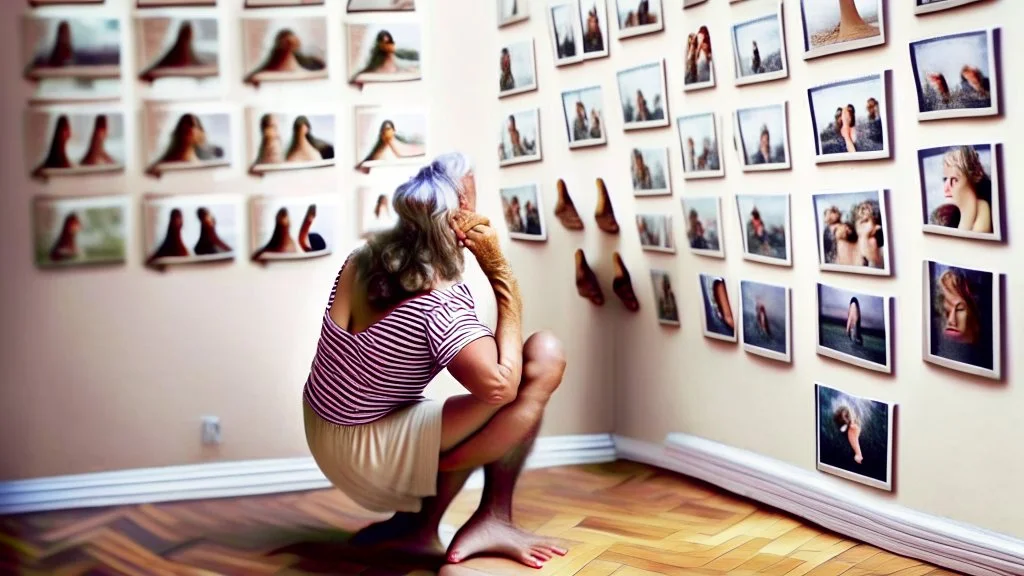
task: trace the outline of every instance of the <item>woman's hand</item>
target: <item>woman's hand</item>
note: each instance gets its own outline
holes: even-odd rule
[[[486,217],[476,213],[467,211],[460,211],[452,218],[452,227],[461,245],[467,248],[476,258],[483,272],[489,276],[504,269],[508,265],[501,251],[498,235]]]

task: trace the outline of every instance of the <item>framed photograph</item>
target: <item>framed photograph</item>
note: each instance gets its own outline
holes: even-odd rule
[[[529,2],[521,0],[496,0],[498,15],[498,28],[502,28],[523,21],[528,20],[530,16]]]
[[[499,166],[505,166],[533,162],[538,162],[542,160],[542,151],[539,121],[539,107],[511,113],[502,120],[499,130]]]
[[[402,109],[374,106],[355,106],[355,115],[357,168],[367,170],[374,167],[420,163],[425,159],[427,148],[427,117],[425,111],[418,109]]]
[[[27,0],[30,7],[56,6],[65,5],[76,5],[103,4],[106,0]]]
[[[731,305],[727,283],[726,279],[720,276],[698,273],[702,297],[701,316],[703,335],[708,338],[732,342],[737,342],[736,317]]]
[[[192,17],[146,16],[137,19],[137,38],[139,70],[139,78],[147,83],[164,78],[184,78],[201,79],[219,76],[219,30],[217,17],[198,16]]]
[[[925,260],[924,265],[924,360],[953,370],[997,380],[1002,378],[1002,287],[1003,275],[995,272],[959,267],[939,262]]]
[[[37,196],[33,200],[33,220],[34,258],[37,268],[49,268],[101,264],[121,264],[125,262],[130,214],[130,197],[126,195],[74,197]]]
[[[919,15],[942,11],[979,2],[981,0],[915,0],[915,14]]]
[[[347,0],[347,13],[370,12],[415,11],[416,7],[416,0]]]
[[[992,241],[1002,241],[1002,211],[998,161],[1001,151],[1001,144],[988,143],[984,144],[963,144],[926,148],[918,151],[920,193],[922,198],[924,232]]]
[[[51,17],[36,15],[25,15],[21,27],[25,78],[34,81],[53,79],[89,80],[106,79],[118,79],[121,75],[121,21],[116,18],[85,17],[79,16]]]
[[[642,250],[669,253],[676,253],[672,224],[672,217],[668,214],[643,213],[636,215],[636,225]]]
[[[894,420],[897,405],[868,398],[848,394],[815,382],[817,470],[882,490],[893,491]]]
[[[362,186],[356,190],[360,208],[360,219],[359,224],[360,236],[365,237],[394,227],[398,220],[392,204],[395,188],[387,186]]]
[[[684,9],[699,5],[708,1],[706,0],[683,0],[683,7]],[[736,2],[742,0],[730,0],[730,2]]]
[[[565,91],[561,94],[569,148],[572,149],[602,145],[607,143],[603,122],[603,94],[601,84],[572,90]]]
[[[663,59],[658,61],[634,67],[617,73],[618,87],[623,118],[623,129],[627,131],[631,130],[669,126],[668,103],[665,79],[665,63]]]
[[[885,190],[876,190],[829,193],[819,193],[812,195],[817,231],[819,267],[823,270],[882,276],[891,276],[891,245],[886,239],[890,239]]]
[[[676,298],[674,292],[670,275],[667,270],[657,269],[650,270],[655,300],[657,317],[660,324],[676,327],[680,326],[680,317]]]
[[[508,44],[501,48],[499,59],[499,98],[536,90],[538,86],[536,70],[535,48],[533,39],[529,38]]]
[[[334,166],[336,159],[336,116],[325,109],[318,112],[310,110],[310,106],[299,105],[291,110],[255,108],[248,109],[247,120],[250,164],[249,173],[260,175],[270,172]],[[299,113],[300,108],[306,113]]]
[[[685,116],[681,116],[676,119],[676,124],[682,153],[683,175],[685,180],[719,177],[724,177],[724,166],[722,160],[722,149],[719,137],[719,121],[714,112],[704,112]]]
[[[835,359],[863,368],[888,374],[892,373],[891,316],[893,298],[864,292],[847,290],[821,283],[817,283],[817,353]]]
[[[25,112],[25,127],[24,152],[28,163],[27,170],[32,177],[44,180],[53,177],[124,172],[126,153],[124,113],[118,108],[99,105],[83,105],[79,106],[58,106],[30,108]]]
[[[740,315],[742,319],[740,326],[740,340],[745,351],[760,356],[787,363],[791,362],[791,289],[787,286],[740,280]]]
[[[576,0],[579,20],[580,19],[582,59],[586,60],[602,58],[609,55],[609,46],[610,42],[606,0]]]
[[[918,120],[923,121],[956,118],[992,116],[1000,113],[998,96],[999,90],[999,72],[996,67],[996,47],[995,39],[999,28],[958,33],[911,42],[909,47],[918,100]]]
[[[136,0],[136,7],[141,8],[170,7],[182,7],[215,6],[218,0]]]
[[[504,218],[509,231],[510,238],[522,240],[537,241],[545,241],[547,237],[547,230],[544,215],[543,202],[541,196],[540,186],[534,183],[500,188],[500,194]]]
[[[228,167],[232,164],[233,155],[232,120],[233,114],[229,105],[220,103],[159,103],[151,102],[143,107],[144,151],[146,171],[148,175],[159,177],[165,172]]]
[[[306,6],[312,6],[317,5],[321,6],[325,4],[325,0],[246,0],[245,7],[248,8]]]
[[[556,67],[577,63],[583,60],[583,54],[581,21],[579,17],[579,5],[577,0],[552,0],[547,7],[549,36],[553,50],[554,63]]]
[[[731,36],[734,59],[734,79],[736,85],[743,85],[771,81],[788,77],[788,60],[785,42],[783,15],[783,3],[778,0],[776,11],[735,24],[731,27]]]
[[[835,162],[885,159],[891,156],[888,124],[886,71],[881,73],[809,88],[808,95],[815,146],[815,164]],[[858,118],[858,108],[862,111]]]
[[[714,87],[716,83],[715,76],[714,62],[712,56],[710,32],[706,25],[700,25],[695,32],[691,32],[687,37],[686,46],[684,82],[684,91],[691,91]]]
[[[162,267],[173,265],[234,260],[243,234],[240,221],[242,201],[241,196],[210,194],[190,195],[155,195],[144,197],[143,204],[144,253],[147,267]]]
[[[242,16],[243,60],[244,82],[258,87],[261,83],[268,82],[323,80],[328,77],[327,54],[327,16],[288,17],[253,15]]]
[[[788,132],[788,101],[778,104],[771,104],[748,108],[737,109],[734,113],[735,140],[742,163],[742,171],[747,172],[777,170],[786,170],[791,167]]]
[[[664,29],[664,24],[662,0],[615,0],[618,29],[618,36],[620,40],[660,31]]]
[[[684,216],[687,238],[691,251],[696,254],[718,258],[725,258],[721,224],[721,202],[718,196],[688,196],[681,199]]]
[[[331,254],[336,243],[337,229],[337,218],[340,208],[340,201],[337,195],[321,195],[297,196],[282,194],[278,195],[259,195],[252,198],[250,223],[253,261],[310,259]]]
[[[803,27],[803,56],[804,60],[885,44],[884,0],[840,0],[836,2],[822,2],[814,0],[801,0],[800,4]]]
[[[671,183],[667,147],[653,147],[651,148],[633,148],[630,154],[630,169],[634,196],[658,196],[671,195]]]
[[[396,82],[420,80],[422,76],[421,64],[422,46],[421,28],[419,24],[390,22],[386,24],[347,23],[346,28],[347,32],[348,76],[350,83],[359,86],[365,83],[378,82]]]
[[[744,259],[779,266],[792,266],[790,207],[790,194],[737,194],[736,201],[740,227],[743,235]]]

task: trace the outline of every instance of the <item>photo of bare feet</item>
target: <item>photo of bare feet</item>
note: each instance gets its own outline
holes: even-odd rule
[[[25,128],[24,152],[29,163],[28,170],[33,178],[46,179],[53,177],[122,172],[124,170],[126,150],[123,112],[116,107],[83,105],[79,106],[58,106],[30,108],[25,112]]]
[[[305,259],[330,255],[336,242],[336,222],[341,203],[337,196],[327,195],[294,196],[286,195],[259,195],[252,198],[250,225],[251,229],[252,259],[258,261]]]
[[[584,224],[570,196],[564,179],[559,179],[556,184],[557,192],[558,196],[554,212],[556,217],[566,229],[576,231],[584,230]]]
[[[603,231],[610,234],[618,234],[620,229],[615,216],[613,206],[605,183],[602,178],[596,178],[596,185],[598,193],[595,211],[595,219],[599,228]]]
[[[890,246],[886,239],[891,238],[887,220],[887,209],[884,190],[858,192],[819,193],[812,196],[817,224],[820,269],[824,270],[884,276],[891,275],[889,256]]]
[[[612,284],[614,292],[628,311],[636,312],[640,309],[640,305],[633,288],[630,275],[623,261],[620,252],[613,252],[613,262],[615,271]]]
[[[808,59],[885,44],[884,7],[884,0],[801,0],[800,5],[804,25],[803,30],[804,59]]]
[[[602,289],[596,275],[590,267],[582,249],[577,249],[575,253],[576,285],[577,291],[580,296],[588,300],[596,306],[603,306],[605,301]]]
[[[159,195],[147,196],[143,202],[143,226],[145,235],[144,250],[147,266],[158,267],[180,264],[233,260],[241,238],[240,221],[241,197],[232,195],[199,194],[195,195]]]

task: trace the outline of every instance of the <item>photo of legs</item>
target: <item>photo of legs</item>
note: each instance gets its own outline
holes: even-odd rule
[[[242,234],[239,224],[241,197],[223,195],[203,194],[183,196],[148,196],[143,203],[143,219],[145,235],[146,266],[161,268],[169,265],[234,260]]]
[[[303,259],[329,255],[334,248],[336,221],[340,203],[337,197],[328,195],[318,196],[306,196],[264,195],[253,198],[250,224],[253,247],[252,259],[258,261]]]
[[[117,108],[107,107],[69,107],[29,108],[25,114],[25,155],[29,163],[28,170],[32,177],[44,180],[53,177],[123,172],[125,164],[125,133],[123,112]]]

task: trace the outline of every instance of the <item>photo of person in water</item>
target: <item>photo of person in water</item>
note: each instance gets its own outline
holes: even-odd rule
[[[255,157],[250,167],[250,173],[260,174],[270,171],[325,167],[335,164],[335,116],[331,114],[299,114],[284,112],[274,112],[252,109],[249,114],[250,136],[250,147]]]
[[[370,82],[393,82],[417,80],[422,78],[421,62],[422,46],[422,38],[420,25],[412,23],[362,24],[351,23],[347,25],[348,45],[348,64],[349,82],[355,85],[361,85]]]
[[[213,261],[234,260],[240,236],[239,221],[240,197],[225,195],[199,194],[201,195],[147,196],[143,202],[146,266],[161,267],[168,265]]]
[[[74,17],[55,18],[32,14],[25,16],[22,22],[21,31],[26,52],[24,56],[25,75],[29,80],[36,81],[61,78],[82,80],[113,79],[119,78],[121,73],[121,33],[120,20],[116,18]]]
[[[1003,306],[1002,301],[1002,275],[993,272],[966,268],[933,261],[924,261],[926,341],[924,359],[937,365],[967,373],[997,380],[1002,378],[1001,354]]]
[[[311,80],[320,80],[328,78],[327,57],[327,24],[325,16],[297,18],[246,16],[243,20],[243,68],[246,72],[243,82],[257,86],[263,82]]]
[[[740,339],[746,352],[787,363],[792,362],[791,347],[791,289],[787,286],[740,280]]]
[[[100,264],[120,264],[126,262],[127,226],[130,199],[124,195],[108,196],[63,197],[51,196],[38,196],[33,199],[33,222],[35,262],[38,268],[48,268]]]
[[[897,405],[846,393],[819,383],[815,384],[817,470],[887,491],[893,490],[893,460],[894,422]]]
[[[161,78],[203,78],[216,77],[219,73],[219,31],[217,18],[190,18],[146,17],[139,19],[138,30],[139,61],[141,65],[140,79],[149,83]]]
[[[339,203],[337,198],[326,196],[306,197],[258,196],[253,199],[251,218],[253,249],[252,260],[261,261],[311,258],[329,255],[333,249],[336,219]]]
[[[892,373],[890,317],[893,298],[862,292],[855,292],[821,283],[817,283],[817,352],[822,355],[864,368],[885,373]]]
[[[355,109],[357,169],[368,170],[373,167],[420,162],[426,154],[427,123],[426,114],[420,111],[385,108],[374,106],[362,106]]]
[[[147,153],[148,158],[146,174],[158,177],[164,172],[182,170],[205,169],[230,166],[232,157],[231,142],[231,115],[215,106],[205,106],[201,109],[198,104],[183,103],[179,104],[155,104],[146,108],[145,122]]]
[[[705,337],[731,342],[737,342],[737,333],[735,313],[731,304],[726,279],[722,277],[698,272],[702,298],[701,314],[702,320],[702,330]]]
[[[102,107],[92,110],[80,107],[55,107],[51,108],[30,108],[26,113],[26,124],[25,149],[31,177],[39,179],[71,175],[119,172],[124,170],[125,160],[124,117],[119,109]]]

